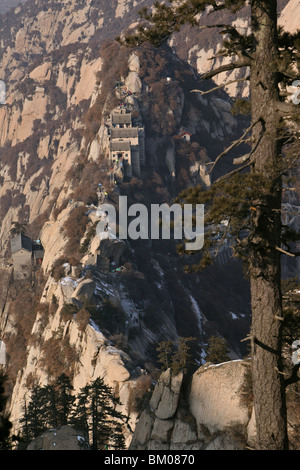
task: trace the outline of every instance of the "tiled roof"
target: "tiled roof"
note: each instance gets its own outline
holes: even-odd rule
[[[115,142],[111,142],[110,147],[111,151],[130,151],[130,142],[128,141],[117,141]]]
[[[120,113],[113,113],[112,116],[112,124],[131,124],[131,114],[129,113],[124,114]]]
[[[20,250],[23,249],[24,249],[31,252],[32,250],[32,240],[28,237],[22,234],[17,234],[11,241],[11,253],[15,253]]]
[[[111,131],[111,138],[123,138],[138,137],[138,128],[133,128],[112,128]]]

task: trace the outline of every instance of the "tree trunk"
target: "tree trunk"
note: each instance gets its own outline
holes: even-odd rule
[[[286,408],[281,359],[281,336],[282,318],[280,254],[276,247],[280,247],[281,217],[280,213],[281,205],[280,146],[278,135],[279,119],[276,110],[276,103],[278,99],[278,88],[276,68],[277,50],[277,20],[276,1],[252,0],[252,30],[256,47],[251,68],[250,90],[251,94],[253,135],[252,148],[253,171],[255,175],[267,177],[268,182],[264,188],[264,193],[259,195],[254,205],[255,209],[253,218],[254,228],[251,239],[251,247],[249,259],[250,271],[252,319],[252,351],[254,404],[259,450],[282,450],[288,447],[286,419]]]

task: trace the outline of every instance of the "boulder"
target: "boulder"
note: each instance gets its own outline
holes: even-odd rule
[[[57,429],[53,429],[46,431],[40,436],[30,443],[26,450],[89,450],[89,446],[87,442],[83,432],[77,430],[70,426],[66,425]]]
[[[31,79],[36,80],[34,81],[42,83],[51,79],[51,72],[52,66],[51,62],[44,62],[44,63],[35,68],[29,75]]]
[[[77,283],[74,279],[69,276],[66,276],[60,280],[59,287],[57,291],[61,290],[59,291],[61,292],[57,292],[58,296],[63,298],[64,302],[68,303],[71,302],[71,299],[74,295],[74,291],[77,287]]]
[[[139,73],[140,69],[140,61],[138,55],[134,53],[132,53],[129,58],[128,63],[128,65],[129,71]]]
[[[110,361],[108,365],[107,370],[108,379],[112,381],[120,382],[124,382],[128,380],[130,377],[130,373],[125,367],[121,359],[119,359],[115,358]]]
[[[99,245],[97,249],[99,254],[102,259],[111,260],[118,266],[120,262],[120,259],[124,252],[126,248],[126,243],[122,240],[113,237],[112,233],[107,232],[97,233],[100,240],[99,242],[95,242],[95,246]]]
[[[156,409],[155,414],[158,418],[163,419],[168,419],[174,417],[175,413],[176,413],[179,396],[173,392],[168,388],[164,388],[161,397],[157,410]]]
[[[85,279],[77,286],[72,296],[78,299],[84,298],[88,300],[90,300],[94,293],[96,286],[96,282],[91,279]]]
[[[95,138],[92,142],[90,146],[90,149],[88,159],[90,160],[97,161],[99,157],[101,149],[101,144],[97,138]]]
[[[162,373],[158,382],[154,390],[152,397],[150,401],[150,406],[154,411],[156,417],[160,419],[168,419],[174,417],[176,412],[178,403],[181,386],[182,384],[183,374],[181,373],[174,377],[173,378],[170,369]]]
[[[125,84],[129,90],[133,93],[140,93],[142,88],[142,84],[141,80],[136,72],[129,72],[125,80]]]
[[[243,361],[239,360],[215,365],[206,365],[202,366],[194,373],[189,396],[189,404],[191,413],[195,416],[197,423],[202,423],[212,432],[217,430],[224,431],[229,427],[235,425],[241,425],[246,427],[250,418],[247,406],[242,404],[241,399],[241,391],[245,378],[246,368]]]
[[[100,359],[101,364],[106,371],[108,380],[110,381],[123,382],[127,381],[130,377],[130,373],[125,366],[119,350],[110,348],[109,349],[101,348]]]

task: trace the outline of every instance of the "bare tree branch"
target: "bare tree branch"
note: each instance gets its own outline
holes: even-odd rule
[[[233,164],[235,165],[239,165],[245,162],[250,159],[251,153],[247,154],[246,154],[240,157],[233,159]]]
[[[217,58],[226,56],[228,55],[228,51],[226,50],[222,50],[224,51],[220,51],[217,55],[216,53],[214,56],[208,58],[207,60],[213,60]]]
[[[219,67],[209,72],[202,74],[201,77],[202,80],[207,79],[209,79],[223,72],[229,71],[248,66],[251,64],[250,60],[244,59],[242,60],[237,60],[237,61],[222,65]]]
[[[280,252],[289,256],[293,257],[296,255],[294,254],[289,252],[277,246],[276,245],[276,250]]]
[[[233,83],[245,81],[250,79],[250,77],[248,76],[243,78],[232,80],[230,81],[215,87],[209,90],[205,91],[200,90],[196,89],[195,90],[191,90],[191,94],[193,92],[198,92],[202,95],[201,96],[212,92],[225,87]]]
[[[218,178],[214,183],[216,183],[224,180],[241,171],[245,169],[251,165],[252,164],[251,160],[244,165],[240,167],[235,169],[228,173]]]
[[[296,257],[300,256],[300,252],[293,252],[287,251],[277,246],[276,245],[276,250],[282,252],[284,254],[292,257]]]
[[[218,162],[224,156],[231,150],[237,146],[243,143],[246,143],[250,141],[250,138],[246,139],[245,138],[246,136],[252,129],[256,124],[257,123],[253,123],[252,125],[248,127],[241,137],[235,141],[220,154],[218,156],[213,163],[213,164],[209,172],[210,173],[212,172],[215,166]]]

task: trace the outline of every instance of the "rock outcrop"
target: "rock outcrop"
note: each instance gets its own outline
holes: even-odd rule
[[[152,395],[148,408],[143,410],[139,419],[129,449],[136,450],[242,450],[248,441],[255,437],[247,433],[247,427],[250,421],[249,410],[241,401],[242,393],[245,377],[245,366],[242,361],[233,361],[216,365],[204,365],[195,372],[189,387],[184,384],[182,373],[174,377],[169,369],[162,373]],[[253,434],[253,427],[250,428]]]
[[[26,450],[32,451],[35,450],[43,450],[47,451],[54,450],[66,450],[70,451],[79,450],[89,450],[89,445],[83,433],[71,427],[71,426],[66,425],[57,429],[53,429],[46,431],[40,436],[33,440],[28,446]]]
[[[189,403],[190,409],[197,422],[203,424],[212,432],[216,430],[226,430],[228,427],[236,425],[246,425],[249,420],[249,416],[247,407],[241,405],[241,392],[245,379],[246,366],[243,361],[238,360],[218,365],[204,365],[195,372],[192,379],[189,395]]]

